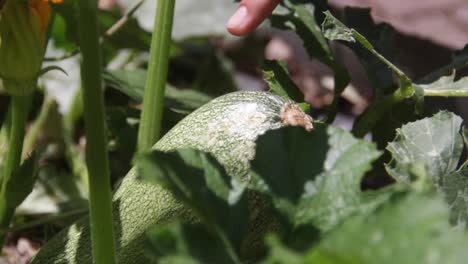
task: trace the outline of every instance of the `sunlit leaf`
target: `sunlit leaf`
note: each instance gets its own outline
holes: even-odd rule
[[[456,170],[461,154],[463,147],[463,140],[460,133],[461,129],[462,119],[459,117],[449,112],[441,112],[430,118],[426,118],[406,125],[398,130],[396,139],[389,144],[387,148],[392,154],[393,159],[391,163],[387,165],[387,171],[396,179],[403,182],[410,182],[410,177],[405,170],[400,170],[399,166],[419,162],[423,162],[428,169],[430,175],[436,184],[441,183],[444,176]]]
[[[451,212],[451,223],[458,225],[465,226],[468,219],[468,215],[467,211],[468,205],[468,177],[466,168],[461,168],[457,171],[464,146],[462,134],[462,119],[452,113],[443,111],[430,118],[426,118],[415,122],[404,125],[397,133],[396,139],[388,145],[387,149],[391,152],[393,160],[385,166],[389,174],[399,181],[409,183],[412,181],[425,181],[421,178],[427,177],[432,185],[434,185],[445,197],[449,205]]]

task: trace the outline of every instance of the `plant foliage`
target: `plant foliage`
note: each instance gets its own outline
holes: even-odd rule
[[[323,109],[314,109],[311,101],[307,102],[299,82],[291,76],[296,70],[290,61],[263,59],[266,40],[262,35],[234,41],[221,39],[225,34],[224,25],[213,22],[232,13],[237,1],[205,0],[201,1],[181,0],[175,8],[174,31],[168,47],[168,74],[162,106],[162,132],[175,131],[170,144],[186,146],[179,149],[171,145],[168,151],[153,150],[137,153],[138,126],[146,122],[140,118],[144,102],[148,65],[158,65],[146,55],[152,41],[145,18],[147,4],[140,0],[125,13],[115,9],[97,11],[98,45],[102,50],[103,82],[105,123],[98,121],[107,142],[97,142],[108,155],[112,186],[119,186],[113,204],[114,227],[119,237],[115,241],[120,263],[132,263],[135,254],[144,252],[136,262],[187,264],[215,263],[312,264],[432,263],[463,264],[468,258],[468,130],[461,116],[433,105],[432,96],[446,102],[448,97],[468,97],[468,77],[462,77],[468,62],[468,46],[453,53],[450,63],[417,79],[401,65],[395,43],[397,33],[389,24],[375,24],[368,9],[345,8],[342,13],[331,12],[325,0],[283,0],[268,19],[272,28],[296,32],[309,59],[315,60],[330,70],[334,81],[329,104]],[[64,1],[60,4],[51,4],[54,13],[49,28],[50,46],[43,61],[55,64],[42,66],[39,87],[31,97],[32,109],[42,105],[41,110],[30,115],[21,165],[7,177],[3,175],[12,126],[10,99],[3,95],[0,99],[0,160],[0,211],[18,212],[10,225],[10,218],[0,217],[0,240],[16,238],[18,230],[40,229],[42,242],[49,238],[48,230],[58,230],[86,213],[89,188],[84,149],[87,141],[84,134],[83,113],[93,117],[89,109],[83,106],[83,93],[77,92],[69,109],[57,109],[50,93],[71,86],[80,86],[77,70],[84,43],[79,33],[78,2]],[[345,67],[336,51],[344,46],[357,57],[367,75],[372,93],[361,113],[353,113],[351,132],[337,127],[332,123],[339,120],[342,94],[350,84],[352,70]],[[51,239],[55,251],[43,254],[57,259],[36,259],[31,263],[61,263],[91,259],[87,218]],[[260,82],[269,92],[238,98],[235,107],[216,97],[239,90],[253,79]],[[297,115],[286,116],[284,105],[303,110],[299,115],[309,120],[308,114],[320,113],[310,130],[295,125]],[[139,227],[132,230],[132,210],[142,216]],[[64,83],[57,83],[58,73],[49,69],[58,69],[68,74]],[[163,196],[161,203],[149,210],[144,206]],[[140,187],[147,196],[138,198],[139,191]],[[190,145],[210,152],[186,148]],[[119,189],[127,183],[131,189]],[[194,113],[180,125],[179,121]],[[201,18],[211,12],[207,21]]]

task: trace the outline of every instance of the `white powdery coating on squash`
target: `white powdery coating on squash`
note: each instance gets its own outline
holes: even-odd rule
[[[246,103],[240,108],[237,106],[229,106],[224,110],[228,113],[220,120],[213,120],[208,123],[206,137],[208,149],[218,149],[223,148],[226,137],[239,138],[244,138],[244,144],[233,145],[228,153],[226,158],[234,159],[240,161],[244,166],[248,166],[249,161],[253,159],[255,155],[255,141],[259,134],[262,134],[270,128],[271,124],[267,122],[267,118],[265,114],[258,110],[258,103]]]
[[[266,131],[284,126],[280,118],[280,110],[288,101],[277,96],[261,92],[239,92],[217,98],[190,115],[182,121],[157,143],[156,148],[163,151],[170,151],[176,148],[192,148],[212,153],[227,170],[228,174],[241,177],[246,175],[250,166],[250,161],[255,157],[255,140]]]

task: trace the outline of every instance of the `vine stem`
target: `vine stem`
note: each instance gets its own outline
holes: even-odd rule
[[[0,250],[3,246],[4,240],[6,235],[15,210],[15,207],[8,204],[6,195],[8,182],[15,179],[12,178],[14,171],[18,169],[21,163],[22,151],[26,125],[31,96],[12,96],[10,108],[11,114],[11,126],[9,136],[8,149],[3,169],[3,172],[1,180],[0,199]]]
[[[101,55],[99,43],[99,36],[97,16],[97,0],[79,0],[79,34],[82,56],[83,57],[81,69],[84,110],[85,131],[87,143],[86,146],[86,161],[89,178],[90,220],[93,259],[95,264],[116,264],[114,239],[113,237],[112,200],[110,181],[109,163],[107,153],[107,143],[104,113],[104,103],[102,85],[102,74]]]
[[[160,138],[164,97],[168,68],[169,52],[171,41],[171,36],[173,21],[175,4],[175,0],[158,0],[157,4],[157,8],[151,44],[151,49],[143,102],[143,107],[138,138],[138,151],[144,151],[150,149],[152,145]]]

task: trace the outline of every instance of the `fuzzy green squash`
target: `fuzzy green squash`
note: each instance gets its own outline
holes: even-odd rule
[[[309,130],[312,126],[311,119],[293,103],[285,99],[266,92],[234,92],[220,97],[201,107],[188,116],[167,133],[154,147],[156,150],[167,151],[184,148],[192,148],[212,153],[232,177],[243,177],[247,175],[251,161],[255,154],[255,141],[258,136],[269,130],[279,128],[288,125],[300,125]],[[119,264],[148,263],[143,251],[144,236],[147,229],[156,224],[166,223],[176,218],[195,219],[191,213],[166,190],[160,187],[137,180],[136,169],[132,169],[124,179],[114,195],[113,204],[114,227],[117,245],[116,246]],[[79,263],[84,264],[92,263],[89,227],[88,219],[85,218],[64,230],[42,247],[32,263],[37,264]],[[249,192],[250,202],[253,231],[246,248],[255,247],[255,243],[259,242],[266,230],[273,228],[274,223],[261,211],[262,203]]]

